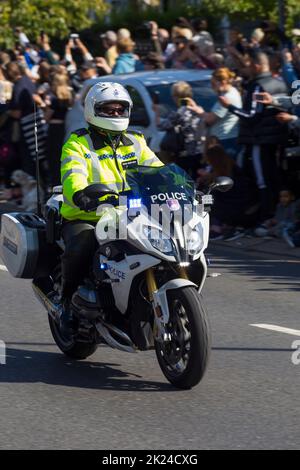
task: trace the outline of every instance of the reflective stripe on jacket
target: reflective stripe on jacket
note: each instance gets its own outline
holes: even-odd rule
[[[73,195],[78,191],[83,189],[89,185],[96,183],[103,185],[103,189],[109,189],[118,192],[129,188],[126,182],[126,172],[123,166],[125,163],[137,161],[137,165],[154,166],[162,166],[163,164],[149,148],[143,136],[137,133],[130,133],[122,134],[120,142],[115,151],[104,139],[104,136],[101,136],[87,130],[83,130],[71,134],[69,138],[63,146],[61,160],[61,180],[63,187],[63,195],[64,201],[61,208],[61,215],[68,220],[74,220],[78,219],[83,220],[94,221],[98,219],[95,212],[85,212],[80,210],[73,202]]]

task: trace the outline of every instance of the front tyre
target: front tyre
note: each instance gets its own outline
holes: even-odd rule
[[[98,345],[94,343],[89,343],[81,342],[73,338],[65,337],[62,333],[59,326],[53,319],[49,314],[48,316],[49,324],[51,331],[53,337],[55,342],[61,351],[67,356],[73,359],[80,360],[85,359],[96,351]]]
[[[166,330],[169,337],[169,341],[155,341],[155,346],[157,358],[162,371],[169,382],[173,384],[176,388],[188,389],[198,384],[201,380],[205,372],[208,362],[211,345],[210,330],[206,313],[202,304],[202,299],[194,287],[185,287],[181,289],[171,290],[167,292],[170,317]]]

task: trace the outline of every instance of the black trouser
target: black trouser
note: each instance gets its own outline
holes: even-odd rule
[[[95,234],[95,223],[79,220],[74,221],[65,221],[62,230],[62,234],[65,244],[65,250],[62,256],[62,298],[70,298],[81,282],[89,275],[89,271],[92,265],[93,259],[97,245]]]
[[[246,155],[245,170],[254,176],[256,184],[259,190],[260,204],[261,202],[260,213],[260,218],[261,222],[265,221],[273,216],[276,204],[278,199],[278,195],[280,188],[280,179],[276,156],[278,145],[273,145],[269,144],[267,145],[255,145],[246,147]]]

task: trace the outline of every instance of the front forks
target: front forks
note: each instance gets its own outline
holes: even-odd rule
[[[149,299],[152,303],[153,299],[153,293],[157,291],[158,290],[156,281],[153,268],[149,268],[146,272],[146,279],[148,291]],[[188,280],[188,276],[187,275],[186,270],[183,266],[179,266],[178,271],[180,278],[187,280]]]
[[[180,278],[182,278],[188,280],[188,276],[187,275],[186,270],[183,266],[179,266],[178,270],[179,272]]]
[[[146,272],[146,279],[148,291],[149,298],[152,303],[153,299],[153,294],[156,290],[157,292],[157,286],[154,274],[154,272],[153,268],[149,268]]]
[[[153,336],[156,341],[162,341],[166,339],[165,324],[161,307],[155,300],[154,297],[158,290],[153,268],[149,268],[146,272],[146,280],[148,291],[149,299],[151,302],[153,309],[154,315]]]
[[[179,267],[179,271],[180,279],[174,281],[170,281],[165,284],[161,289],[158,289],[155,277],[153,268],[149,268],[146,272],[146,281],[148,290],[149,300],[151,301],[154,313],[154,319],[153,334],[156,341],[171,341],[170,335],[166,331],[166,326],[169,321],[169,313],[168,302],[166,292],[168,288],[178,288],[178,282],[185,285],[186,283],[190,284],[184,267]]]

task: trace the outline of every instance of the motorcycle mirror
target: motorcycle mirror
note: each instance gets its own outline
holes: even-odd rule
[[[114,195],[119,196],[119,194],[118,193],[113,191],[108,188],[104,190],[103,189],[103,185],[96,183],[88,186],[83,190],[85,195],[92,199],[97,199],[104,196],[109,195]]]
[[[234,183],[232,179],[230,177],[220,176],[215,179],[214,183],[211,184],[209,188],[209,193],[214,190],[217,190],[221,192],[226,192],[230,190],[233,187]]]

